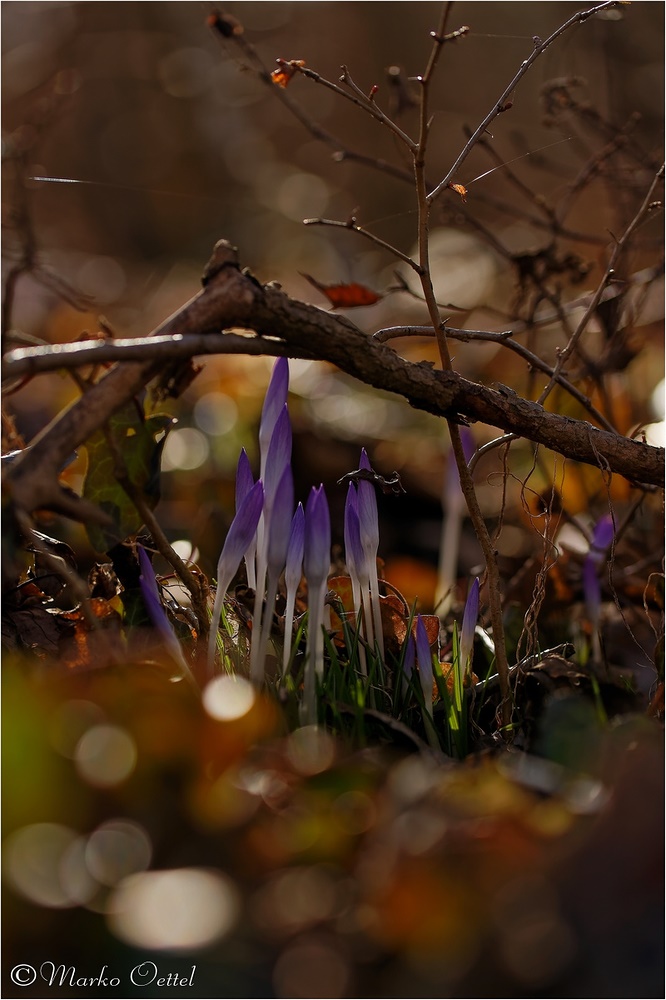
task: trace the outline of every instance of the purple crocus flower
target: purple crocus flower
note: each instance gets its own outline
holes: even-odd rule
[[[293,516],[288,541],[285,575],[285,584],[287,592],[285,614],[285,637],[283,655],[283,672],[287,670],[292,653],[291,642],[296,594],[302,576],[304,545],[304,507],[299,503]]]
[[[292,444],[292,432],[288,409],[285,403],[276,420],[267,453],[263,480],[265,485],[266,503],[268,509],[272,508],[272,500],[284,472],[291,460]]]
[[[461,504],[464,510],[465,502],[460,483],[460,478],[453,448],[448,451],[446,463],[444,503],[447,509],[452,505]],[[469,427],[461,426],[459,430],[464,455],[468,465],[475,452],[476,447],[473,435]]]
[[[292,517],[294,498],[293,476],[290,465],[287,465],[279,482],[274,496],[267,545],[267,557],[268,579],[267,592],[260,627],[256,618],[252,641],[250,668],[250,677],[256,683],[263,683],[265,675],[265,662],[277,592],[279,578],[285,565]]]
[[[149,557],[144,548],[138,547],[138,556],[141,572],[139,579],[140,587],[149,616],[165,647],[171,656],[179,665],[185,678],[198,689],[196,682],[184,657],[181,646],[168,619],[160,597],[156,579]]]
[[[331,538],[330,517],[327,499],[322,485],[317,489],[312,487],[305,510],[304,551],[304,564],[305,574],[308,580],[308,585],[318,585],[326,582],[330,565],[330,554]]]
[[[479,611],[479,579],[475,578],[468,595],[464,611],[459,647],[460,653],[460,665],[462,676],[467,672],[473,648],[474,637]]]
[[[301,580],[303,563],[304,547],[304,522],[305,516],[303,506],[299,503],[293,516],[288,541],[285,577],[285,582],[288,590],[296,590]]]
[[[613,517],[609,514],[599,519],[595,525],[589,550],[583,562],[582,580],[585,602],[591,619],[595,626],[598,624],[601,604],[601,588],[598,573],[601,566],[605,561],[608,548],[612,545],[615,532]]]
[[[361,538],[364,549],[376,559],[379,541],[378,513],[375,489],[372,483],[366,480],[358,480],[358,513],[361,526]],[[362,448],[359,468],[369,471],[372,469],[365,448]]]
[[[325,598],[330,561],[331,530],[328,504],[322,484],[318,489],[312,488],[305,510],[304,539],[304,568],[308,586],[308,620],[307,653],[304,681],[304,697],[301,722],[305,725],[317,725],[316,695],[316,677],[323,677],[324,666],[323,657],[323,627]]]
[[[360,541],[360,527],[358,521],[358,503],[357,494],[354,484],[350,482],[348,488],[345,504],[344,517],[344,529],[345,559],[347,567],[353,579],[357,563],[364,557]],[[354,516],[354,526],[350,523]]]
[[[237,466],[235,485],[235,508],[237,512],[242,505],[254,484],[254,480],[249,460],[245,448],[242,448],[240,454]]]
[[[241,509],[254,484],[250,463],[244,447],[240,454],[237,468],[235,488],[235,507],[236,513]],[[256,590],[256,567],[255,563],[256,551],[256,535],[252,540],[245,554],[246,571],[248,586],[251,590]]]
[[[358,497],[354,485],[350,481],[345,505],[344,522],[345,556],[352,585],[352,592],[356,621],[360,619],[362,608],[365,618],[366,632],[365,636],[371,648],[374,646],[374,633],[372,625],[372,612],[369,587],[370,581],[366,556],[361,542],[360,525],[358,514]],[[364,646],[359,646],[359,661],[362,675],[367,677],[367,666]]]
[[[279,358],[275,362],[263,405],[259,433],[259,438],[261,461],[261,478],[265,476],[268,451],[277,420],[287,401],[289,378],[289,367],[287,358]]]
[[[262,617],[262,605],[266,583],[266,576],[268,564],[268,543],[272,533],[272,526],[273,507],[278,486],[286,470],[290,465],[292,442],[292,431],[287,406],[285,402],[275,421],[265,461],[265,476],[264,480],[265,496],[263,512],[257,531],[257,566],[253,620],[257,629]],[[256,658],[260,654],[255,642],[252,655],[253,674],[257,676],[259,669]]]
[[[434,678],[430,645],[422,616],[418,614],[416,620],[416,652],[420,678],[426,710],[432,715],[432,699]]]
[[[268,574],[280,575],[285,566],[294,507],[294,487],[291,466],[287,465],[284,470],[274,495],[271,516],[271,529],[269,535],[267,549]]]
[[[225,594],[238,567],[255,535],[264,504],[264,490],[262,482],[258,480],[247,495],[242,507],[237,511],[227,534],[217,567],[217,590],[214,604],[208,652],[208,666],[211,676],[214,671],[217,631]]]
[[[384,658],[383,628],[380,609],[377,567],[377,558],[379,543],[379,527],[376,495],[374,485],[366,480],[360,480],[358,484],[357,505],[361,541],[369,578],[369,588],[372,611],[373,646],[376,639],[382,661]],[[365,448],[361,451],[360,469],[372,470]]]

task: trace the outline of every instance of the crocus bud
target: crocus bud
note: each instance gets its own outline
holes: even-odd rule
[[[432,714],[432,702],[434,678],[432,664],[432,655],[426,629],[421,615],[417,615],[416,622],[416,648],[419,674],[426,708],[428,712]]]
[[[264,478],[267,455],[276,422],[287,400],[289,377],[289,367],[287,358],[278,358],[275,363],[264,401],[260,424],[259,437],[261,461],[261,476]]]
[[[479,579],[475,578],[468,595],[464,611],[462,627],[460,639],[460,666],[463,673],[467,670],[468,661],[471,655],[473,648],[474,635],[479,613]]]
[[[243,447],[240,454],[237,467],[235,486],[235,510],[238,511],[241,507],[254,484],[254,481],[250,464],[247,454]]]
[[[269,575],[279,576],[286,562],[293,511],[294,495],[293,477],[290,465],[287,465],[279,482],[274,496],[267,550]]]
[[[143,547],[138,547],[138,556],[141,572],[139,579],[140,587],[149,616],[155,629],[160,636],[165,647],[173,659],[177,662],[188,681],[196,686],[193,676],[186,662],[179,642],[168,619],[160,597],[156,579],[149,557]]]
[[[290,465],[292,446],[292,430],[287,405],[284,404],[275,423],[266,458],[264,478],[266,505],[271,508],[278,485],[286,468]]]
[[[329,509],[323,485],[316,489],[312,487],[305,511],[304,554],[304,567],[309,586],[316,586],[326,581],[330,565],[331,530]]]
[[[214,605],[208,652],[208,660],[209,672],[213,672],[214,666],[217,631],[225,593],[240,563],[248,549],[255,535],[264,504],[264,491],[262,481],[258,480],[248,494],[241,508],[237,511],[227,534],[217,565],[217,590]]]
[[[360,526],[361,540],[366,556],[370,560],[376,561],[379,542],[379,532],[377,503],[374,485],[366,480],[360,480],[358,484],[358,514]],[[360,469],[372,470],[365,448],[362,448],[360,463]]]
[[[299,503],[293,516],[289,536],[286,561],[285,580],[288,591],[296,590],[301,579],[304,549],[304,522],[305,516],[303,506]]]

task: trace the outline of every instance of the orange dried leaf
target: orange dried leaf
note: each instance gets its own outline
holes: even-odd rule
[[[457,183],[449,183],[448,187],[459,195],[465,204],[467,200],[467,188],[463,184]]]
[[[357,283],[341,284],[322,284],[308,274],[300,272],[302,276],[328,299],[333,309],[340,308],[351,308],[372,305],[381,300],[385,296]]]
[[[277,60],[279,68],[275,70],[271,73],[271,78],[273,83],[283,88],[287,86],[299,68],[305,66],[305,60],[292,60],[288,61],[279,59]]]

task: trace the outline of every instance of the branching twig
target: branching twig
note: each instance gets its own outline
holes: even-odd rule
[[[317,225],[332,227],[341,228],[354,232],[364,237],[401,260],[413,269],[417,274],[421,275],[421,267],[411,257],[385,241],[357,225],[355,219],[352,218],[346,222],[320,218],[304,219],[302,224],[310,226]]]
[[[631,237],[647,216],[656,207],[664,207],[659,203],[652,202],[657,187],[664,177],[664,165],[656,174],[640,207],[620,238],[616,242],[606,268],[597,288],[584,314],[564,349],[560,351],[556,365],[549,382],[538,398],[538,402],[543,404],[556,384],[557,379],[595,312],[610,281],[613,277],[615,268],[620,257]]]
[[[555,40],[574,25],[582,23],[590,17],[601,11],[622,5],[622,0],[608,0],[585,11],[577,12],[556,30],[544,41],[535,36],[533,53],[521,64],[519,69],[492,108],[477,127],[445,176],[429,195],[428,200],[432,204],[449,185],[456,175],[461,166],[493,120],[504,112],[506,104],[520,81],[534,63]]]

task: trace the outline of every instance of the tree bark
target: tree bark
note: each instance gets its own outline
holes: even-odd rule
[[[401,395],[414,407],[447,418],[480,421],[546,446],[568,458],[619,474],[637,484],[661,486],[663,482],[664,450],[599,429],[589,423],[554,414],[502,387],[498,390],[468,380],[454,371],[435,371],[429,363],[411,363],[399,357],[392,349],[374,341],[346,318],[290,298],[275,285],[262,286],[247,272],[240,270],[236,250],[225,241],[218,242],[204,273],[202,290],[154,331],[151,336],[193,338],[189,357],[203,352],[202,335],[218,334],[225,329],[247,330],[265,339],[265,352],[308,357],[330,362],[366,384]],[[87,393],[46,427],[2,478],[12,502],[27,512],[42,507],[58,507],[58,470],[73,448],[85,442],[112,414],[166,368],[156,342],[155,356],[141,361],[121,361]],[[230,334],[235,354],[244,349],[241,339]],[[19,352],[23,359],[39,354],[39,350]],[[249,339],[247,353],[256,353],[256,343]],[[211,337],[211,348],[220,344],[225,338]]]

